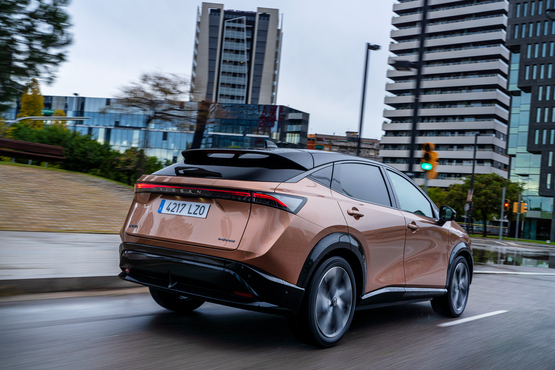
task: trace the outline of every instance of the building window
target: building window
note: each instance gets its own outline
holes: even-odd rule
[[[535,145],[539,144],[539,130],[535,130],[535,137],[534,144],[537,144]]]
[[[517,23],[514,27],[513,34],[515,39],[519,37],[519,26]]]
[[[528,8],[528,3],[524,3],[523,6],[523,12],[522,16],[525,17],[527,16]]]
[[[541,108],[537,107],[539,108],[536,108],[536,122],[539,123],[541,122]]]
[[[542,143],[544,146],[547,142],[547,131],[545,128],[543,131],[542,139]]]
[[[538,1],[538,15],[541,15],[542,13],[542,4],[543,6],[542,0]]]
[[[550,100],[551,98],[550,93],[551,95],[551,86],[549,85],[547,86],[546,87],[546,91],[545,100]]]
[[[536,36],[541,36],[541,22],[537,22],[536,25]]]
[[[546,183],[546,189],[550,189],[551,187],[551,173],[549,173],[547,174]]]
[[[553,151],[550,151],[548,157],[548,166],[551,167],[552,167],[553,161]]]
[[[516,4],[515,15],[516,18],[520,17],[521,8],[521,4],[519,3],[520,4]]]
[[[530,66],[528,65],[526,66],[525,67],[525,80],[529,80],[530,70]]]
[[[539,86],[538,89],[538,101],[541,101],[543,98],[543,86]]]
[[[553,129],[551,130],[550,141],[550,145],[554,145],[555,143],[555,130]],[[555,108],[554,109],[555,111]]]
[[[537,79],[537,65],[533,65],[532,74],[532,79],[535,79],[533,80]]]
[[[529,26],[529,33],[528,37],[533,37],[534,35],[533,28],[534,30],[534,23],[530,23]]]
[[[555,46],[555,42],[550,42],[550,52],[549,56],[552,57],[554,56]]]
[[[544,21],[544,35],[548,35],[549,33],[549,21]]]
[[[545,73],[545,65],[543,64],[541,65],[540,66],[540,74],[539,78],[542,79],[544,79]]]
[[[522,24],[522,31],[521,36],[522,38],[526,37],[526,24]]]
[[[531,56],[532,44],[527,44],[527,56],[525,57],[530,58],[531,58]]]
[[[534,58],[538,58],[539,56],[539,44],[537,43],[535,44],[534,45]]]
[[[530,16],[534,16],[535,14],[535,2],[532,1],[530,4]]]
[[[546,57],[547,55],[547,43],[542,43],[542,57]]]
[[[544,122],[548,122],[549,108],[545,107],[547,108],[544,108]]]

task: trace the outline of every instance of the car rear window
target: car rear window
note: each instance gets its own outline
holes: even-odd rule
[[[177,163],[163,169],[154,173],[155,175],[178,176],[210,178],[216,178],[234,180],[280,182],[282,182],[305,172],[307,168],[297,162],[278,154],[242,151],[221,151],[195,150],[183,152],[185,158],[183,162]]]

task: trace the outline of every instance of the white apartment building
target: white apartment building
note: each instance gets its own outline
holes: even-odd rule
[[[420,144],[428,142],[434,143],[440,156],[437,178],[429,181],[429,186],[446,187],[472,174],[475,134],[479,133],[475,174],[497,173],[507,179],[509,166],[509,158],[506,153],[510,100],[507,90],[510,53],[506,46],[509,2],[505,0],[429,0],[426,33],[419,112],[418,134],[416,141],[415,163],[419,163],[421,157]],[[404,71],[390,69],[387,74],[391,82],[386,85],[387,95],[384,102],[391,108],[384,110],[384,117],[388,120],[382,127],[385,133],[381,140],[380,154],[384,162],[407,172],[412,121],[416,70]],[[401,0],[392,8],[396,14],[392,21],[394,28],[391,32],[392,42],[389,49],[395,56],[390,57],[389,63],[399,60],[417,61],[423,0]],[[419,166],[415,165],[417,183],[423,183],[424,176]]]

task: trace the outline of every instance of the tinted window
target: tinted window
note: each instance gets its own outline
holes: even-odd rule
[[[389,196],[383,177],[379,168],[371,165],[357,164],[343,164],[334,166],[333,183],[333,189],[350,197],[364,201],[387,206],[391,206],[391,202]]]
[[[428,200],[413,183],[399,175],[391,171],[387,171],[392,182],[400,204],[401,209],[413,213],[433,218],[434,216],[432,206]]]
[[[332,172],[333,166],[329,166],[325,168],[314,172],[308,176],[310,179],[328,187],[332,186],[331,185]]]

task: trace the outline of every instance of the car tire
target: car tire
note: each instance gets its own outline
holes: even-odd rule
[[[455,259],[450,273],[449,280],[448,291],[446,295],[432,299],[431,304],[434,311],[441,315],[449,317],[459,317],[463,312],[466,306],[468,298],[470,282],[470,270],[467,261],[463,256],[460,256]]]
[[[155,302],[159,304],[161,307],[180,313],[187,313],[192,311],[196,309],[202,305],[204,301],[166,292],[155,288],[149,287],[150,293]]]
[[[349,328],[353,318],[356,304],[356,286],[353,272],[347,261],[340,257],[334,256],[324,261],[316,270],[307,287],[305,298],[298,314],[289,320],[296,337],[306,343],[320,347],[330,347],[336,345],[345,334]]]

